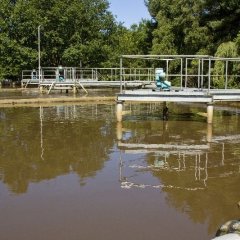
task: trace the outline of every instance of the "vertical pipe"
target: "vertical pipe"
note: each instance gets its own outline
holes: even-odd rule
[[[181,85],[181,91],[183,88],[183,60],[181,57],[181,73],[180,77]]]
[[[204,59],[202,58],[201,72],[201,91],[203,88],[204,74]]]
[[[41,84],[41,41],[40,36],[41,38],[40,34],[40,30],[41,26],[40,24],[38,27],[38,61],[39,75],[39,84]]]
[[[121,94],[123,89],[122,84],[122,74],[123,60],[121,56],[120,61],[120,92]]]
[[[166,81],[168,81],[168,77],[169,65],[169,59],[167,59],[166,62]]]

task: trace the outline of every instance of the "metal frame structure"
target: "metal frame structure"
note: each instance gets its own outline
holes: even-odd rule
[[[224,85],[226,90],[228,87],[228,79],[231,75],[229,75],[229,62],[240,62],[240,58],[233,58],[215,57],[207,55],[122,55],[120,59],[120,68],[124,70],[124,59],[131,59],[136,60],[136,59],[152,61],[161,61],[165,62],[166,79],[180,77],[180,90],[187,89],[188,87],[188,81],[189,77],[197,77],[197,89],[202,90],[206,88],[209,92],[212,87],[211,81],[213,77],[225,77],[225,81]],[[212,74],[212,66],[215,61],[222,61],[224,65],[225,69],[225,75],[216,75]],[[169,64],[173,61],[180,61],[179,66],[179,73],[175,74],[169,72]],[[198,61],[197,74],[189,74],[189,69],[190,71],[189,65],[194,61]],[[124,84],[124,73],[121,69],[120,73],[121,73],[120,79],[121,83],[120,90],[121,94],[123,92]],[[204,78],[207,78],[207,83],[204,87]],[[240,77],[240,75],[234,75],[236,77]],[[206,62],[208,63],[206,66]]]
[[[125,68],[122,70],[119,68],[87,68],[65,67],[61,67],[61,69],[64,73],[62,77],[62,81],[60,81],[59,76],[59,67],[45,67],[40,69],[26,70],[22,71],[22,88],[26,88],[30,85],[38,85],[41,89],[41,87],[54,89],[59,89],[59,86],[67,88],[79,87],[81,84],[81,87],[120,87],[120,70],[124,73],[125,86],[132,87],[140,87],[154,83],[154,69],[150,68]]]

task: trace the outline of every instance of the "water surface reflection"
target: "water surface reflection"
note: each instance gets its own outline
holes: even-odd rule
[[[239,213],[235,206],[240,199],[239,187],[240,173],[240,122],[238,114],[224,110],[216,112],[213,126],[207,125],[204,118],[195,113],[203,110],[199,106],[171,105],[169,122],[162,121],[161,112],[161,105],[127,105],[125,110],[133,114],[124,116],[124,123],[115,123],[115,105],[86,104],[79,106],[64,106],[32,108],[0,108],[0,208],[1,212],[0,223],[1,239],[147,239],[211,239],[219,225],[228,220],[239,218]]]
[[[98,170],[102,169],[104,163],[108,158],[108,154],[113,145],[115,131],[113,130],[111,121],[105,121],[98,112],[98,105],[81,107],[71,106],[60,106],[49,108],[37,108],[27,109],[29,108],[4,109],[4,118],[1,125],[1,132],[0,145],[1,149],[0,168],[2,181],[6,183],[13,192],[18,193],[23,193],[27,191],[29,183],[36,182],[57,177],[57,176],[74,172],[78,174],[81,180],[81,184],[85,184],[85,178],[94,176]],[[106,107],[106,112],[110,112],[110,120],[112,110]]]

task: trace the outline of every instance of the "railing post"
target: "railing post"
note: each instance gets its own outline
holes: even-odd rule
[[[188,60],[186,57],[185,62],[185,90],[187,88],[187,84],[188,70]]]
[[[167,59],[166,62],[166,81],[168,81],[168,77],[169,67],[169,59]]]
[[[180,83],[181,87],[181,91],[183,88],[183,60],[181,57],[180,61],[181,59],[181,73],[180,77],[181,85]]]
[[[201,89],[203,89],[204,73],[204,59],[202,58],[201,72]]]
[[[120,61],[120,92],[121,94],[123,89],[122,84],[122,74],[123,60],[121,56]]]
[[[226,64],[225,75],[225,89],[227,89],[228,81],[228,60],[226,60]]]
[[[198,64],[198,90],[200,87],[200,81],[201,67],[201,59],[199,59]]]
[[[209,58],[209,67],[208,80],[208,92],[210,92],[211,84],[211,58]]]

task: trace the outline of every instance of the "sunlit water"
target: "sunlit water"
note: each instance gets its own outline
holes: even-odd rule
[[[236,205],[240,198],[239,184],[240,180],[240,118],[238,109],[220,108],[215,111],[213,127],[207,126],[205,118],[196,113],[206,111],[202,106],[177,105],[169,104],[170,114],[169,121],[162,121],[162,104],[125,105],[125,115],[121,124],[115,121],[115,105],[84,104],[80,106],[65,106],[29,108],[0,108],[0,240],[17,240],[55,240],[96,239],[101,240],[144,239],[190,239],[203,240],[211,239],[220,225],[231,219],[238,219],[240,214]]]

